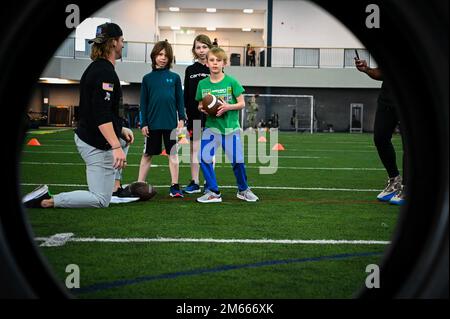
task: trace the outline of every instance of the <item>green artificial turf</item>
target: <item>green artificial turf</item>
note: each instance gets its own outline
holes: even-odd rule
[[[383,188],[387,178],[373,144],[371,134],[329,134],[279,133],[279,141],[287,150],[278,152],[278,171],[274,174],[260,174],[259,167],[269,163],[246,163],[249,184],[260,198],[258,203],[248,203],[236,199],[235,179],[229,163],[217,163],[216,169],[219,185],[222,185],[223,203],[203,205],[194,202],[200,194],[188,195],[183,199],[171,199],[167,193],[170,180],[167,157],[157,155],[152,162],[157,166],[150,169],[148,182],[157,187],[158,193],[151,201],[126,204],[112,204],[108,209],[31,209],[26,212],[35,237],[46,237],[59,233],[74,233],[74,238],[152,238],[239,239],[346,240],[389,241],[395,229],[400,208],[376,200],[377,191]],[[67,274],[64,270],[69,263],[80,266],[81,290],[75,294],[82,298],[350,298],[364,285],[367,264],[378,263],[387,245],[195,243],[166,242],[134,243],[70,242],[60,247],[42,247],[40,251],[47,259],[58,278],[64,283]],[[52,194],[80,189],[87,189],[84,164],[75,147],[72,130],[41,133],[37,131],[30,132],[25,139],[38,138],[42,146],[24,146],[21,167],[22,193],[27,193],[40,184],[48,184]],[[144,141],[139,131],[135,131],[136,141],[130,148],[123,180],[124,185],[136,180]],[[180,183],[185,186],[190,180],[189,163],[180,163]],[[401,141],[399,135],[393,139],[397,152],[401,155]],[[268,144],[258,143],[258,147],[264,147],[267,154],[273,142],[268,134]]]

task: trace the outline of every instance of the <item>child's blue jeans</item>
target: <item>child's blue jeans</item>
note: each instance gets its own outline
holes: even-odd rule
[[[210,190],[218,192],[219,190],[213,165],[213,158],[219,146],[221,146],[232,165],[233,170],[237,183],[239,191],[244,191],[248,189],[247,178],[243,152],[241,141],[240,131],[238,130],[226,135],[221,134],[218,130],[208,128],[202,133],[201,147],[201,151],[199,154],[199,161],[206,183],[206,187]]]

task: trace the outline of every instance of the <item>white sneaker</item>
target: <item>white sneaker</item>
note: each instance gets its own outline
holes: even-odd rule
[[[48,186],[46,185],[41,185],[37,187],[33,190],[33,191],[27,194],[23,197],[22,202],[23,203],[29,202],[31,200],[38,198],[47,193],[48,193]]]
[[[402,183],[402,179],[400,175],[398,176],[393,178],[389,178],[387,184],[387,185],[383,191],[377,195],[377,199],[381,201],[387,202],[388,201],[395,196],[396,193],[401,189]]]
[[[209,191],[209,192],[198,198],[197,197],[197,202],[202,203],[217,203],[222,202],[222,198],[220,194],[217,194],[211,191]]]
[[[237,198],[243,200],[247,201],[248,202],[255,202],[259,200],[259,198],[252,192],[250,188],[247,189],[247,190],[240,192],[237,193]]]
[[[41,203],[43,200],[52,198],[51,197],[47,185],[41,185],[34,190],[23,197],[22,201],[23,205],[27,208],[42,208]]]
[[[401,206],[405,204],[406,200],[406,190],[404,185],[402,185],[400,190],[396,193],[394,197],[392,197],[389,201],[390,204],[398,205]]]

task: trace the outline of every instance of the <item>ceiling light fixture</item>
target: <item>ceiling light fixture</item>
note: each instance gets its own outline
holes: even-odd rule
[[[41,83],[54,84],[78,84],[79,82],[77,81],[65,79],[57,78],[51,78],[44,77],[39,79],[39,80]]]

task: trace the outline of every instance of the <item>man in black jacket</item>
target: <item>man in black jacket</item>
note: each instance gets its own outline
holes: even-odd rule
[[[83,73],[80,83],[79,121],[74,138],[79,152],[86,164],[86,172],[89,191],[76,191],[58,194],[53,196],[49,195],[47,185],[41,186],[25,197],[24,202],[25,207],[34,208],[40,207],[45,208],[53,207],[72,208],[99,207],[108,207],[112,196],[117,171],[126,166],[126,155],[122,147],[135,141],[132,131],[122,126],[122,122],[119,116],[119,106],[122,95],[119,79],[115,71],[115,61],[121,58],[124,41],[121,28],[115,23],[106,23],[98,26],[95,38],[88,42],[93,43],[91,57],[93,61]],[[121,138],[127,142],[121,143]]]
[[[380,158],[388,174],[388,179],[387,184],[384,190],[378,194],[377,199],[381,201],[397,205],[403,205],[406,200],[406,177],[402,178],[396,163],[396,153],[391,140],[396,127],[399,123],[395,102],[393,95],[383,76],[382,71],[378,68],[370,68],[365,60],[355,59],[355,65],[359,71],[365,73],[374,80],[383,81],[381,92],[378,98],[378,104],[376,112],[374,127],[374,141]],[[403,170],[405,170],[407,158],[403,153]]]

